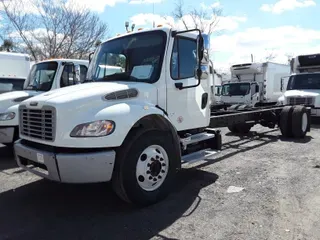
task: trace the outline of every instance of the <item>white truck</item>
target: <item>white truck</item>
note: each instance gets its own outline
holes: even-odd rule
[[[236,104],[240,105],[245,104],[249,106],[256,106],[275,105],[279,97],[284,93],[285,89],[282,84],[282,78],[290,74],[290,66],[288,65],[269,62],[262,63],[248,63],[232,65],[230,69],[231,74],[231,78],[229,81],[225,81],[222,88],[222,94],[221,98],[222,102],[235,106]]]
[[[292,59],[291,64],[291,71],[292,73],[289,79],[286,90],[283,96],[279,97],[278,102],[281,105],[303,105],[311,107],[311,116],[320,117],[320,54],[310,54],[308,55],[299,55]]]
[[[30,69],[30,59],[29,55],[25,54],[18,53],[4,52],[0,52],[0,94],[8,92],[22,90],[26,79],[28,76]]]
[[[27,99],[45,92],[56,89],[61,88],[83,82],[85,79],[89,63],[87,60],[67,59],[50,59],[52,60],[47,60],[34,64],[31,69],[27,79],[24,84],[24,88],[17,91],[13,91],[6,93],[0,94],[0,143],[9,146],[11,146],[15,140],[17,140],[19,135],[18,126],[19,123],[18,110],[19,103]]]
[[[300,120],[305,116],[309,119],[310,109],[303,106],[282,106],[212,115],[210,109],[211,87],[208,79],[210,74],[209,51],[209,37],[197,29],[178,31],[169,27],[159,27],[149,30],[142,30],[121,35],[103,42],[96,50],[91,60],[86,79],[94,82],[59,89],[22,101],[19,106],[20,139],[14,143],[16,161],[21,168],[47,179],[65,183],[87,183],[111,181],[114,189],[120,198],[127,202],[143,206],[155,203],[163,199],[172,191],[177,171],[185,164],[203,160],[221,150],[221,132],[210,127],[225,126],[232,123],[238,125],[262,121],[282,124],[283,134],[293,130],[294,137],[304,137],[310,126],[303,128]],[[97,72],[100,64],[107,61],[110,55],[117,55],[123,59],[124,72],[98,77]],[[282,123],[292,121],[295,128],[290,129]],[[288,112],[293,108],[294,119]]]

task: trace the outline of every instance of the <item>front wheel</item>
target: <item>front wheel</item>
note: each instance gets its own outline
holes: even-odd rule
[[[133,133],[127,138],[122,146],[117,152],[117,156],[112,184],[115,191],[120,198],[125,201],[133,204],[146,206],[147,205],[153,204],[165,198],[170,193],[178,165],[178,161],[180,161],[180,156],[175,149],[170,133],[157,130],[152,130],[146,131],[140,130],[140,131]]]

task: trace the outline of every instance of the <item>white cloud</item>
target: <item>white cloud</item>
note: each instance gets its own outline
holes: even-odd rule
[[[103,13],[106,6],[114,7],[117,3],[125,3],[128,1],[126,0],[76,0],[76,3],[82,6],[84,6],[88,8],[93,11],[95,11],[99,13]]]
[[[129,20],[134,23],[138,26],[152,26],[153,21],[154,21],[156,25],[160,24],[173,26],[179,29],[183,29],[184,28],[183,24],[181,20],[177,21],[174,20],[173,17],[169,16],[165,17],[155,14],[148,13],[146,14],[141,14],[143,13],[132,16]],[[230,16],[227,17],[221,16],[217,25],[215,28],[216,31],[221,30],[234,30],[238,28],[239,24],[239,23],[244,22],[248,19],[246,17]],[[190,27],[194,26],[192,17],[189,15],[185,15],[183,18],[189,27]],[[210,23],[211,23],[211,20],[202,20],[203,23],[206,28],[208,28]]]
[[[206,5],[206,4],[202,2],[200,5],[201,8],[205,10],[208,10],[214,8],[221,8],[221,4],[218,0],[217,2],[214,2],[214,3],[210,5]]]
[[[164,1],[165,0],[132,0],[128,2],[130,3],[128,4],[145,4],[160,3]]]
[[[237,32],[233,34],[217,36],[211,39],[212,57],[214,64],[220,68],[228,69],[232,63],[251,62],[251,58],[250,55],[253,54],[256,61],[265,61],[266,56],[271,53],[275,54],[275,59],[271,61],[283,63],[287,63],[287,54],[297,55],[302,54],[316,53],[320,52],[320,31],[292,26],[282,26],[280,27],[263,29],[261,28],[250,28],[242,32]]]
[[[281,14],[282,12],[292,10],[296,8],[302,8],[306,7],[315,6],[316,4],[316,2],[312,0],[280,0],[274,4],[263,4],[260,8],[260,10],[267,12],[271,12],[275,14]]]

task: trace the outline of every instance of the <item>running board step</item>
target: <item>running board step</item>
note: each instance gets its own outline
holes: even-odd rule
[[[203,160],[216,154],[220,152],[218,151],[213,150],[209,148],[207,149],[205,149],[192,153],[182,156],[182,164],[186,164],[187,163],[189,164],[197,162]]]
[[[214,138],[215,136],[215,134],[213,133],[203,132],[198,134],[197,134],[189,136],[189,137],[184,138],[180,138],[181,143],[185,146],[195,143],[196,143],[210,139]]]

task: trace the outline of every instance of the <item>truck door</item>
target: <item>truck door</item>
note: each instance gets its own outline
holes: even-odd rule
[[[196,87],[187,88],[179,90],[175,84],[180,83],[185,87],[194,85],[198,83],[198,79],[196,77],[195,70],[197,66],[197,59],[196,55],[197,43],[196,39],[188,38],[180,36],[176,36],[175,41],[170,43],[168,55],[171,56],[167,64],[166,78],[167,84],[167,112],[172,122],[178,131],[203,127],[208,126],[210,119],[210,101],[211,95],[209,77],[206,79],[202,79],[200,85]]]
[[[256,83],[252,83],[251,86],[251,102],[253,106],[258,102],[260,102],[260,86]]]

